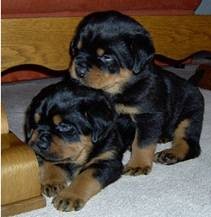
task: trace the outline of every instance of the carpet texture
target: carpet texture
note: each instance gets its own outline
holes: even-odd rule
[[[113,184],[110,185],[90,200],[81,211],[66,213],[60,212],[55,210],[51,203],[51,199],[47,199],[47,207],[18,215],[16,217],[72,217],[70,216],[79,217],[211,217],[211,127],[211,91],[201,90],[205,98],[205,111],[202,135],[201,140],[202,154],[198,158],[179,163],[171,166],[167,166],[155,164],[152,171],[149,175],[136,177],[124,176]],[[8,116],[10,129],[20,138],[24,138],[23,133],[24,111],[34,95],[38,93],[41,88],[46,86],[51,83],[56,83],[55,79],[40,80],[15,84],[2,85],[2,101],[6,108]],[[126,163],[129,158],[129,152],[126,152],[123,162]],[[160,150],[169,146],[169,144],[162,144],[157,148]]]

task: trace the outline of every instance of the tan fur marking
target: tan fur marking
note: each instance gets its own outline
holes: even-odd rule
[[[53,118],[53,123],[56,125],[58,125],[63,121],[61,115],[54,115]]]
[[[88,156],[90,153],[93,147],[93,142],[92,144],[91,137],[89,136],[81,136],[80,139],[82,146],[83,144],[83,148],[82,150],[76,159],[76,162],[79,164],[84,164],[88,157]]]
[[[141,112],[142,111],[138,108],[134,106],[129,106],[122,104],[117,104],[115,105],[115,109],[118,113],[125,114],[130,114],[132,115],[136,114],[140,114]]]
[[[99,56],[103,56],[105,52],[105,50],[101,48],[98,48],[96,51],[97,55]]]
[[[30,145],[32,145],[32,143],[37,142],[38,137],[38,133],[37,130],[32,130],[32,135],[28,143]]]
[[[120,73],[116,74],[112,74],[108,72],[103,72],[98,68],[94,66],[92,67],[84,78],[78,78],[76,72],[75,66],[75,62],[73,61],[69,70],[71,77],[76,79],[80,80],[80,82],[88,86],[92,87],[96,89],[103,89],[103,90],[112,94],[120,93],[121,92],[123,87],[130,79],[133,74],[132,71],[125,69],[120,69]]]
[[[92,148],[93,144],[92,144],[90,136],[82,136],[80,137],[80,141],[73,143],[68,144],[57,136],[52,136],[53,140],[51,145],[50,148],[50,153],[51,153],[55,154],[61,158],[61,160],[70,158],[70,160],[76,162],[74,163],[82,164],[85,162]]]
[[[44,185],[50,184],[50,185],[62,183],[66,183],[66,182],[68,179],[68,177],[65,171],[59,167],[48,162],[44,162],[44,163],[40,168],[40,176],[41,184]]]
[[[98,181],[93,177],[93,173],[94,171],[93,169],[89,169],[84,171],[75,178],[71,184],[71,185],[64,189],[59,195],[59,197],[66,198],[77,198],[83,200],[84,203],[88,201],[88,199],[95,195],[97,193],[102,189],[102,187]]]
[[[80,49],[82,48],[83,44],[81,40],[80,40],[77,45],[77,48]]]
[[[156,146],[155,144],[147,145],[146,147],[142,148],[138,147],[138,139],[137,132],[136,130],[135,138],[132,145],[132,150],[131,157],[128,163],[128,166],[131,167],[142,167],[140,168],[147,167],[151,167],[152,165],[153,160]]]
[[[41,115],[39,113],[35,113],[34,116],[35,123],[37,123],[38,124],[41,118]]]
[[[181,160],[184,159],[189,150],[189,146],[185,140],[184,138],[186,137],[186,130],[189,126],[190,124],[190,120],[186,119],[181,122],[180,123],[176,129],[174,133],[173,145],[171,151],[169,151],[177,157],[177,158]]]
[[[115,155],[115,150],[109,150],[111,151],[107,151],[103,153],[102,153],[96,157],[91,159],[85,166],[85,167],[89,167],[90,165],[95,163],[101,160],[106,160],[113,159]]]
[[[73,61],[70,66],[69,71],[70,74],[72,78],[78,79],[77,74],[76,76],[75,62]]]
[[[181,121],[177,127],[174,133],[175,138],[184,138],[186,136],[185,132],[187,128],[188,128],[190,124],[190,120],[188,119],[184,119],[186,120]]]
[[[97,89],[102,89],[105,91],[113,94],[121,92],[122,88],[130,79],[132,75],[132,72],[128,70],[124,69],[121,69],[119,74],[112,74],[108,72],[102,72],[99,68],[95,67],[93,67],[85,77],[84,79],[81,79],[81,82],[84,83],[84,84]]]

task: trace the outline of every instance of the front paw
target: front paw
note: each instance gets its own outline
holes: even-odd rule
[[[66,187],[68,185],[65,183],[58,183],[56,184],[48,184],[42,185],[42,191],[46,196],[51,197],[55,196],[56,195]]]
[[[69,193],[65,195],[58,195],[54,198],[52,202],[55,208],[61,211],[67,212],[74,211],[74,210],[77,211],[81,209],[85,204],[85,202],[84,200],[80,198],[76,195]]]
[[[123,174],[126,175],[136,176],[141,175],[146,175],[150,173],[152,168],[151,166],[131,166],[127,165],[124,167]]]

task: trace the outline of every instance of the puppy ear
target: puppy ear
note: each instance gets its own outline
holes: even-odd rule
[[[70,56],[74,56],[76,54],[76,50],[81,48],[82,46],[82,42],[80,38],[78,33],[74,33],[76,34],[74,35],[70,44],[69,51]]]
[[[88,119],[90,124],[92,128],[92,132],[91,139],[92,137],[92,142],[95,143],[99,142],[106,138],[108,134],[112,129],[114,124],[115,118],[115,114],[114,110],[111,105],[110,106],[108,102],[105,98],[91,104],[89,108],[87,114]]]
[[[132,70],[134,74],[138,74],[142,71],[143,71],[146,65],[150,63],[153,59],[155,51],[154,47],[149,35],[147,34],[145,35],[136,35],[132,40],[131,46],[132,52],[134,55],[134,61]]]

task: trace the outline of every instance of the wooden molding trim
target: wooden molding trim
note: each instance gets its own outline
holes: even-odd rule
[[[67,18],[36,18],[14,19],[2,19],[2,70],[21,64],[39,64],[52,69],[58,70],[62,70],[67,68],[69,64],[69,44],[77,25],[81,19],[81,17],[71,17]],[[198,16],[195,15],[191,16],[138,16],[134,18],[140,22],[150,31],[158,54],[162,54],[175,59],[182,59],[194,53],[202,50],[211,51],[211,16]]]

